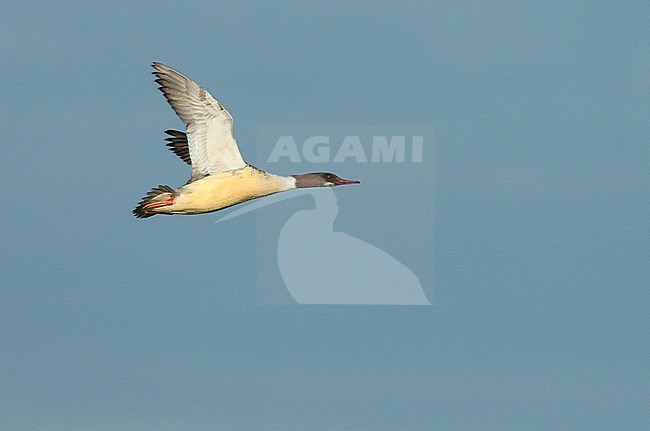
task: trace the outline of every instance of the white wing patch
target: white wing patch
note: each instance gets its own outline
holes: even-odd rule
[[[213,97],[203,88],[179,72],[160,63],[152,63],[157,77],[156,81],[168,102],[177,114],[186,125],[186,129],[190,156],[192,163],[192,178],[200,177],[221,172],[239,169],[246,165],[239,151],[234,135],[232,117],[222,104]]]

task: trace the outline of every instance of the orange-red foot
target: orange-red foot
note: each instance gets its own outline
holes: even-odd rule
[[[162,201],[157,201],[148,203],[143,206],[144,209],[149,209],[164,206],[172,205],[174,201],[174,197],[172,195],[172,197],[166,200]]]

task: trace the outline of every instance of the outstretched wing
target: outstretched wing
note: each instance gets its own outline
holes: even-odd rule
[[[229,112],[203,88],[179,72],[163,64],[155,62],[151,65],[156,71],[152,73],[157,77],[156,81],[168,102],[186,126],[187,138],[192,168],[192,175],[193,179],[216,173],[238,169],[247,166],[239,151],[233,132],[233,120]]]

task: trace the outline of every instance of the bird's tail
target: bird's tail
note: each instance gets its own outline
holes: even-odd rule
[[[133,211],[134,216],[137,218],[147,218],[159,213],[155,211],[155,208],[163,206],[172,205],[175,195],[174,189],[165,185],[160,185],[151,189],[141,200]]]

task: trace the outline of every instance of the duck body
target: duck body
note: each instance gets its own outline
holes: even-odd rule
[[[248,165],[243,168],[211,175],[184,185],[175,190],[171,198],[159,195],[158,202],[165,202],[165,205],[150,207],[152,213],[167,214],[199,214],[217,211],[237,204],[276,193],[296,188],[296,180],[292,177],[284,177],[269,173]],[[145,214],[147,213],[146,202],[142,206]],[[150,201],[155,203],[155,198]]]

